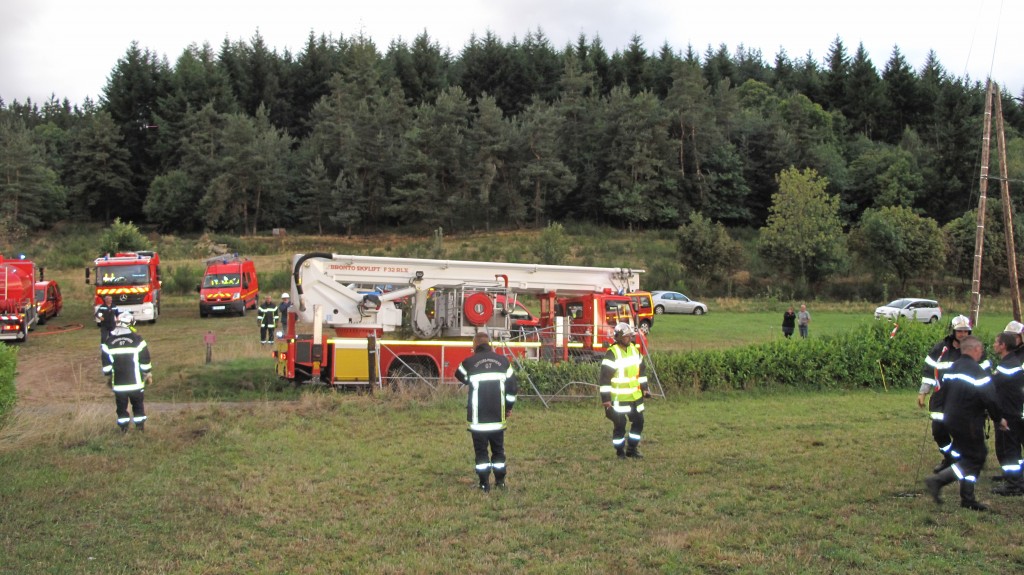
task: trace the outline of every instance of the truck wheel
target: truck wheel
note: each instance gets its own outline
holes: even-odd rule
[[[414,359],[409,359],[404,363],[397,361],[388,369],[388,385],[393,392],[402,393],[420,393],[427,394],[434,388],[438,375],[435,367],[427,362]]]
[[[639,327],[640,331],[645,334],[650,333],[652,323],[648,320],[641,320]]]
[[[239,314],[240,317],[245,317],[246,313],[246,306],[244,302],[243,301],[243,306],[242,306],[240,311]]]

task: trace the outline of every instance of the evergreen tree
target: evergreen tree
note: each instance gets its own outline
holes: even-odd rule
[[[59,183],[57,174],[46,165],[38,145],[33,139],[32,134],[19,119],[11,117],[0,117],[0,227],[3,231],[4,240],[19,237],[22,233],[48,227],[65,215],[64,208],[65,203],[64,190]]]
[[[66,174],[71,184],[68,192],[70,208],[74,215],[95,220],[110,221],[115,217],[124,217],[131,214],[141,213],[141,199],[133,189],[129,164],[130,155],[122,144],[122,136],[109,113],[101,110],[89,116],[72,138]]]

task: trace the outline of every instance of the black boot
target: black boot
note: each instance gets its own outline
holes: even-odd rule
[[[989,507],[977,501],[974,494],[975,490],[975,483],[973,482],[964,480],[960,482],[960,492],[961,500],[960,505],[961,507],[976,511],[987,511]]]
[[[643,455],[639,451],[638,446],[631,445],[627,448],[626,455],[628,457],[638,459],[642,459]]]
[[[490,488],[489,483],[489,477],[490,473],[489,472],[485,474],[483,473],[478,473],[479,481],[479,489],[484,492],[489,492]]]
[[[941,488],[957,480],[955,473],[951,467],[947,467],[938,473],[930,476],[925,479],[926,488],[936,504],[942,504],[942,500],[940,494]]]
[[[1002,496],[1024,496],[1024,477],[1018,474],[1014,475],[1007,475],[1003,476],[1003,482],[991,490],[991,493]]]
[[[616,451],[617,458],[621,459],[625,459],[626,455],[625,451],[621,448],[617,448]]]
[[[943,470],[951,466],[954,462],[952,457],[948,454],[943,454],[943,460],[933,468],[933,473],[937,474]]]

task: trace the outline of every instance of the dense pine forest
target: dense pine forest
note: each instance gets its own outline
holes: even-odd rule
[[[908,63],[896,46],[880,71],[861,45],[852,50],[837,37],[823,59],[777,53],[771,63],[756,49],[647,47],[640,36],[610,53],[598,38],[583,37],[559,50],[538,30],[508,41],[491,34],[471,37],[457,55],[443,49],[425,31],[410,43],[398,39],[382,50],[366,37],[337,38],[312,33],[298,54],[267,46],[258,33],[247,41],[189,47],[173,62],[135,43],[112,68],[99,101],[0,102],[0,230],[4,244],[64,220],[106,223],[118,217],[161,232],[258,234],[278,226],[305,233],[348,234],[394,229],[464,231],[544,227],[554,222],[582,222],[638,230],[673,230],[703,255],[742,258],[731,236],[755,229],[758,252],[791,277],[812,283],[848,269],[857,256],[903,283],[949,261],[971,261],[978,191],[986,87],[983,80],[954,77],[932,53],[924,63]],[[1018,96],[1002,93],[1011,183],[1019,188],[1024,175],[1024,106]],[[998,176],[998,155],[993,153],[991,173]],[[990,233],[1002,238],[997,217]]]

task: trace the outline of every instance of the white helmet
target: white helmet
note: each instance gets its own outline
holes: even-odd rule
[[[952,319],[951,323],[951,327],[952,331],[972,331],[969,318],[962,315],[958,315]]]
[[[1015,321],[1010,321],[1004,330],[1004,332],[1009,333],[1016,335],[1022,335],[1024,332],[1024,326],[1021,322]]]
[[[290,294],[286,292],[281,294],[281,299],[290,299]]]
[[[635,334],[635,329],[630,324],[623,322],[619,322],[614,329],[614,334],[616,337],[620,335],[629,335],[631,336]]]
[[[135,323],[135,319],[133,314],[129,311],[122,311],[116,318],[116,322],[117,326],[122,327],[129,328]]]

